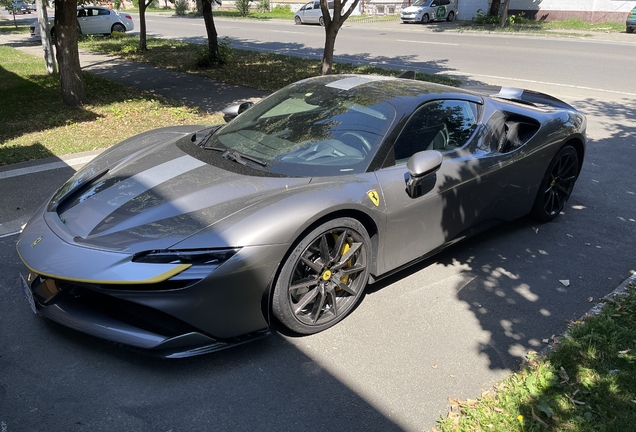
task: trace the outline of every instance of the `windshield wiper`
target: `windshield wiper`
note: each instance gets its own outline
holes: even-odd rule
[[[221,125],[214,127],[201,139],[201,140],[197,145],[201,147],[206,148],[206,145],[217,130],[220,129]],[[197,134],[193,135],[192,140],[194,142],[196,142],[196,135]]]
[[[267,166],[267,162],[254,157],[239,152],[235,150],[229,149],[225,149],[214,147],[204,147],[204,149],[222,152],[221,156],[226,159],[231,160],[243,165],[250,165],[250,161],[261,166]]]

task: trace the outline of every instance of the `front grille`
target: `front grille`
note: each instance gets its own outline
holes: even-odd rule
[[[64,281],[55,281],[61,290],[61,295],[56,296],[53,302],[61,301],[71,298],[77,303],[95,312],[134,327],[167,337],[173,337],[192,332],[202,332],[196,328],[170,315],[158,310],[142,305],[94,291],[84,286]]]

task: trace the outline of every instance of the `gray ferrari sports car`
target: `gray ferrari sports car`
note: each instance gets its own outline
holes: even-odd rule
[[[210,352],[265,335],[273,318],[296,333],[310,334],[329,328],[347,316],[362,296],[365,286],[500,221],[508,221],[529,214],[541,221],[550,221],[564,209],[582,165],[586,143],[586,117],[564,102],[544,94],[505,87],[492,97],[419,81],[373,76],[334,75],[303,80],[278,91],[255,105],[243,104],[227,111],[232,120],[224,126],[169,127],[137,135],[105,151],[79,171],[40,208],[26,226],[16,247],[30,274],[22,276],[22,288],[35,313],[80,331],[163,357],[181,357]]]

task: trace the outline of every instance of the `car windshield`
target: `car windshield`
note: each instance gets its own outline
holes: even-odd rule
[[[419,6],[430,7],[430,6],[433,1],[434,0],[417,0],[412,4],[415,6]]]
[[[380,145],[395,116],[395,109],[385,101],[385,94],[373,84],[380,78],[338,77],[328,82],[310,79],[291,85],[267,98],[245,112],[221,129],[211,138],[205,147],[226,148],[257,159],[264,162],[264,170],[279,174],[297,176],[323,176],[340,175],[364,172]]]

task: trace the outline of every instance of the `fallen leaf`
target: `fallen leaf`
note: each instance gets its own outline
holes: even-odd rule
[[[568,375],[562,366],[561,365],[559,372],[559,376],[563,379],[562,383],[569,382],[569,377]]]
[[[587,301],[590,303],[592,303],[594,301],[594,297],[588,297]]]
[[[542,342],[547,344],[548,342],[549,344],[549,339],[542,339]]]
[[[570,234],[566,234],[568,237],[573,238],[574,236]]]
[[[534,232],[537,233],[538,233],[539,229],[540,228],[537,228],[533,227]]]
[[[494,411],[495,411],[499,413],[503,413],[504,411],[503,409],[496,407],[495,406]],[[636,401],[632,401],[635,402],[636,404]]]
[[[587,359],[587,355],[582,351],[580,349],[579,353],[583,358]]]
[[[572,397],[566,394],[564,394],[571,402],[577,405],[585,405],[585,403],[584,402],[573,399]]]
[[[435,364],[431,367],[434,369],[435,369],[439,366],[436,364]]]
[[[568,287],[570,285],[570,281],[568,280],[559,280],[560,283],[566,287]]]
[[[631,350],[632,349],[627,349],[625,350],[619,351],[619,354],[626,354],[630,352]]]

